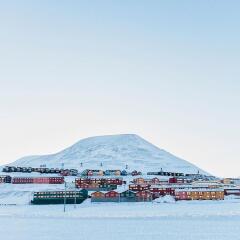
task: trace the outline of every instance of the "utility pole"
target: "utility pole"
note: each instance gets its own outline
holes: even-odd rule
[[[66,182],[64,182],[64,186],[65,190],[64,195],[64,212],[66,212]]]
[[[74,191],[75,195],[74,200],[74,207],[76,210],[76,187],[75,185]]]

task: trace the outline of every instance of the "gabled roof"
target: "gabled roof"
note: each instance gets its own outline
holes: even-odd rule
[[[103,192],[97,191],[95,192],[94,192],[90,195],[93,196],[97,196],[95,195],[103,196],[104,198],[105,194]]]
[[[115,195],[119,195],[119,193],[115,191],[110,191],[104,194],[105,196],[109,194],[114,193]]]
[[[136,192],[129,190],[127,190],[120,193],[121,194],[126,193],[130,193],[136,195]]]
[[[140,191],[136,192],[136,195],[139,195],[143,193],[145,194],[152,195],[152,193],[150,191],[146,190],[142,191]]]

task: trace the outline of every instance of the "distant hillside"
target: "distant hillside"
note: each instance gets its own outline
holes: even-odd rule
[[[174,171],[188,173],[197,173],[198,169],[202,173],[207,173],[194,165],[169,153],[168,152],[157,147],[138,136],[133,134],[123,134],[119,135],[113,135],[92,137],[81,140],[68,148],[55,154],[36,156],[32,156],[24,157],[12,163],[12,165],[25,166],[31,166],[38,167],[44,163],[48,167],[56,167],[60,168],[63,163],[65,168],[76,168],[80,170],[88,168],[95,169],[124,169],[127,165],[130,170],[135,169],[143,172],[160,170],[161,168],[165,171]]]

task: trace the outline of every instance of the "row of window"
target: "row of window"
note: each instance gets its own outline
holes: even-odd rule
[[[185,194],[189,195],[194,194],[194,195],[199,194],[199,195],[206,194],[211,195],[220,194],[224,194],[220,192],[182,192],[183,195],[187,195]],[[181,193],[177,193],[175,194],[179,194]]]
[[[64,198],[65,196],[65,195],[52,195],[50,196],[37,196],[37,198],[45,198],[43,199],[48,198]],[[67,195],[66,194],[66,198],[76,198],[74,197],[78,198],[80,196],[75,195],[77,196],[73,195]]]
[[[47,195],[52,194],[65,194],[65,191],[59,191],[55,192],[37,192],[34,194],[41,194],[39,195],[49,194]],[[66,191],[66,194],[75,194],[75,192],[72,191],[68,192],[70,191]],[[77,192],[76,192],[77,195],[79,193]]]

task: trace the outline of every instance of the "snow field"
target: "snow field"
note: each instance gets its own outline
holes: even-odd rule
[[[63,211],[63,206],[29,206],[25,205],[15,206],[0,206],[0,233],[1,239],[10,240],[15,240],[17,235],[17,240],[49,240],[69,239],[92,240],[98,239],[131,240],[156,240],[160,239],[175,240],[196,240],[194,239],[218,240],[239,239],[240,233],[239,222],[240,224],[240,201],[235,199],[216,202],[205,201],[201,202],[155,203],[130,203],[118,204],[108,203],[92,204],[88,201],[80,205],[75,209],[73,205],[68,205],[65,214]]]

